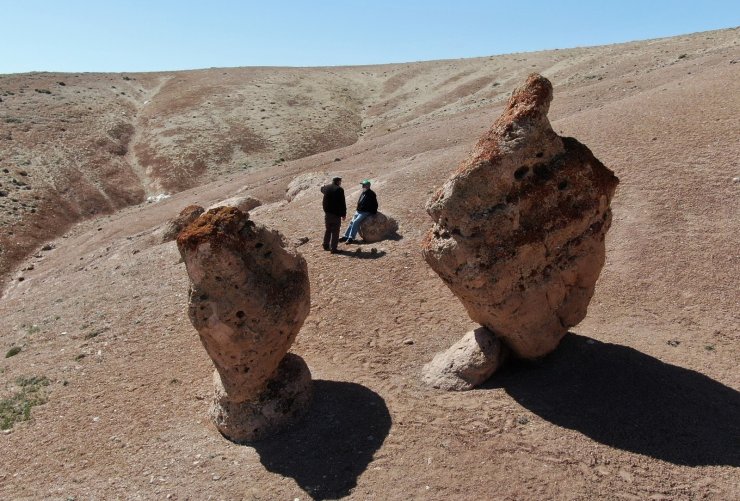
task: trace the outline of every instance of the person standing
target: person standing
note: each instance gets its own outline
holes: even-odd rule
[[[370,189],[371,182],[366,179],[361,182],[362,188],[362,192],[358,200],[356,211],[344,235],[339,241],[348,244],[352,244],[359,230],[361,222],[366,218],[377,213],[378,205],[377,198],[375,192]]]
[[[323,194],[323,208],[325,215],[325,232],[323,242],[323,249],[332,253],[338,253],[337,248],[341,223],[346,217],[346,204],[344,191],[341,187],[341,177],[334,177],[331,184],[327,184],[320,189]]]

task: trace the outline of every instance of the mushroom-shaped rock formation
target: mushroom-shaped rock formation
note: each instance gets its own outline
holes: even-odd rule
[[[370,243],[378,242],[394,235],[398,229],[398,224],[395,219],[380,212],[365,218],[361,223],[359,229],[360,236],[365,242]]]
[[[214,365],[215,397],[210,415],[221,433],[237,443],[258,440],[299,419],[307,409],[311,398],[311,375],[305,363],[298,355],[286,354],[310,310],[310,292],[306,261],[296,250],[284,248],[282,235],[251,222],[248,215],[233,207],[223,207],[207,211],[180,233],[177,239],[178,249],[183,257],[190,280],[189,317]]]
[[[189,205],[182,209],[178,216],[169,221],[165,226],[162,233],[162,242],[168,242],[175,239],[179,233],[201,215],[204,211],[203,207],[196,205]]]
[[[531,359],[543,356],[552,351],[569,329],[584,318],[605,258],[605,235],[611,223],[610,203],[618,182],[617,177],[596,158],[587,147],[572,138],[558,136],[551,128],[547,115],[552,96],[552,84],[545,78],[534,73],[512,95],[505,110],[445,184],[428,202],[427,210],[435,223],[422,243],[424,258],[463,304],[471,318],[492,332],[519,357]]]

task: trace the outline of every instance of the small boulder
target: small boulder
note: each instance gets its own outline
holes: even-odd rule
[[[360,237],[367,243],[374,243],[388,238],[396,234],[399,227],[397,221],[392,217],[386,215],[378,211],[377,213],[366,218],[360,223],[359,233]]]
[[[286,190],[285,197],[287,201],[292,201],[300,197],[310,190],[317,191],[324,185],[329,183],[331,181],[330,176],[327,172],[310,172],[299,175],[290,182]]]
[[[238,195],[211,205],[206,211],[220,207],[234,207],[243,212],[248,212],[262,205],[262,202],[255,198],[249,195]]]
[[[486,328],[480,327],[468,333],[446,351],[437,354],[432,361],[424,366],[422,372],[422,382],[431,387],[453,391],[460,391],[469,390],[484,382],[498,369],[505,359],[507,352],[505,345]]]

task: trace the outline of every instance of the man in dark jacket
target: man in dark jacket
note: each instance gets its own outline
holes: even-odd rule
[[[323,195],[323,209],[325,213],[325,227],[326,229],[323,241],[323,249],[336,254],[341,223],[346,217],[346,205],[344,191],[341,187],[341,177],[334,177],[331,184],[326,185],[321,188]]]
[[[368,179],[362,181],[362,192],[358,200],[357,209],[343,237],[338,240],[349,244],[353,243],[359,229],[362,221],[366,218],[377,213],[378,205],[377,198],[375,192],[370,189],[371,183]]]

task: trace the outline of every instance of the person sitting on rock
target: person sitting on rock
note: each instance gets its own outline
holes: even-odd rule
[[[358,200],[356,211],[344,235],[339,241],[348,244],[353,243],[363,220],[372,215],[376,214],[378,209],[378,204],[375,192],[370,189],[371,182],[366,179],[361,182],[362,188],[362,192]]]
[[[341,187],[341,177],[334,177],[331,184],[327,184],[320,189],[323,194],[323,209],[325,213],[325,232],[323,242],[323,249],[332,253],[337,253],[338,240],[341,222],[346,216],[346,205],[344,191]]]

